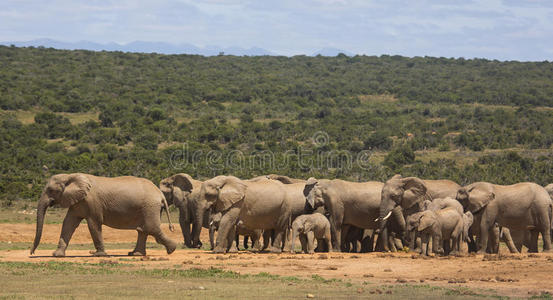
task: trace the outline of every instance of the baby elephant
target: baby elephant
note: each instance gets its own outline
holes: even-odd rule
[[[295,252],[294,246],[296,238],[298,235],[302,246],[302,251],[305,253],[314,253],[314,239],[317,239],[317,243],[325,243],[326,249],[332,249],[331,244],[330,224],[327,218],[323,215],[319,213],[314,213],[312,214],[306,214],[297,217],[292,224],[292,229],[291,252]]]
[[[421,236],[421,255],[429,255],[430,251],[428,244],[431,236],[432,238],[432,249],[435,254],[460,254],[460,242],[466,241],[468,229],[472,224],[472,214],[468,213],[463,215],[453,208],[446,208],[434,211],[432,210],[427,210],[411,215],[407,218],[407,229],[409,232],[415,230],[419,232]],[[451,239],[453,252],[449,253],[444,253],[443,245],[443,241],[449,242]]]

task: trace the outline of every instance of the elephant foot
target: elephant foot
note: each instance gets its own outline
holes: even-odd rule
[[[280,248],[274,247],[270,247],[269,250],[270,253],[282,253],[282,250]]]
[[[176,243],[172,242],[165,245],[167,253],[168,254],[170,254],[174,252],[175,251],[177,246]]]
[[[482,254],[482,255],[486,254],[486,251],[482,249],[479,250],[475,253],[479,255]]]
[[[135,250],[136,251],[129,252],[128,255],[131,256],[146,256],[146,252],[145,251],[143,252]]]
[[[90,253],[94,256],[99,257],[104,257],[109,255],[104,251],[103,250],[101,251],[96,251],[92,253]]]
[[[227,252],[221,247],[215,247],[215,250],[214,248],[213,253],[220,254]]]
[[[543,252],[544,253],[553,253],[553,249],[546,249],[548,250],[544,249]]]
[[[52,255],[55,257],[64,257],[65,255],[65,250],[61,249],[58,249],[54,251]]]
[[[228,253],[238,253],[238,249],[235,247],[231,247],[228,251]]]

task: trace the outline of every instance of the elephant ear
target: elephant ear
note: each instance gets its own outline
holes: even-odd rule
[[[419,232],[424,230],[435,224],[436,220],[431,214],[422,214],[419,220],[419,224],[417,229]]]
[[[475,213],[479,211],[483,208],[487,206],[489,203],[495,199],[495,194],[491,191],[484,190],[475,188],[471,192],[470,190],[469,199],[469,206],[471,213]]]
[[[391,178],[388,180],[399,180],[403,178],[401,174],[396,174]]]
[[[186,194],[188,192],[185,192],[178,187],[176,186],[174,186],[172,192],[173,204],[177,207],[184,207]]]
[[[85,199],[91,188],[91,184],[87,177],[83,174],[76,173],[68,175],[63,192],[60,197],[60,206],[66,208],[67,208]]]
[[[424,183],[421,179],[414,177],[408,177],[406,178],[402,178],[401,180],[403,184],[404,193],[403,194],[401,206],[405,209],[411,208],[414,205],[418,203],[423,201],[427,191],[426,185]]]
[[[243,182],[237,178],[229,177],[219,189],[218,200],[216,203],[216,207],[217,211],[224,211],[232,207],[236,203],[240,201],[244,198],[247,187]]]
[[[308,196],[310,192],[313,188],[318,182],[317,178],[311,177],[306,181],[305,186],[303,192],[304,196],[306,197]]]
[[[183,173],[180,173],[173,175],[173,185],[179,187],[182,191],[191,192],[193,188],[192,182],[193,180],[191,176],[187,174]]]

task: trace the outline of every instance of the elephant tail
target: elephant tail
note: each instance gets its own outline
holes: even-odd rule
[[[169,207],[165,197],[163,195],[162,197],[162,205],[163,205],[162,209],[164,209],[166,213],[167,218],[169,223],[169,228],[171,232],[174,232],[174,226],[172,224],[170,217],[169,211]]]

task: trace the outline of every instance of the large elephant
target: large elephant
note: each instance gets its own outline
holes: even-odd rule
[[[309,178],[304,189],[305,201],[313,210],[323,205],[328,215],[331,226],[332,240],[332,244],[334,251],[341,251],[341,246],[345,241],[345,236],[342,237],[342,225],[352,225],[360,228],[371,229],[377,228],[378,223],[374,220],[379,216],[380,196],[383,183],[374,181],[358,183],[341,180],[337,179],[333,180]]]
[[[160,181],[160,189],[165,196],[169,205],[173,204],[179,209],[179,222],[182,232],[184,240],[184,245],[189,248],[199,248],[203,245],[200,240],[200,236],[202,228],[209,229],[209,204],[199,197],[202,181],[194,180],[190,175],[183,173],[178,173]]]
[[[32,255],[40,242],[45,214],[48,207],[54,205],[69,208],[63,222],[61,234],[57,249],[52,255],[57,256],[65,256],[65,252],[73,233],[82,220],[86,219],[88,227],[96,249],[95,256],[106,256],[102,234],[102,224],[117,229],[132,229],[138,231],[138,237],[135,249],[128,255],[146,255],[146,242],[148,234],[154,236],[157,242],[165,246],[168,254],[172,253],[176,248],[176,243],[165,235],[160,228],[162,208],[165,208],[168,216],[166,199],[159,189],[150,181],[146,179],[129,176],[111,178],[94,176],[89,174],[75,173],[73,174],[59,174],[51,177],[45,187],[38,202],[36,232],[34,243],[31,249]]]
[[[459,189],[457,199],[470,211],[475,215],[480,214],[480,246],[479,253],[484,253],[488,244],[488,236],[490,231],[496,224],[502,227],[505,227],[515,232],[523,232],[529,229],[537,240],[537,233],[542,233],[543,243],[543,250],[546,252],[551,252],[551,236],[550,236],[552,212],[552,204],[548,192],[542,187],[534,183],[529,182],[519,183],[511,185],[498,185],[485,182],[477,182]]]
[[[388,240],[387,220],[392,214],[392,210],[400,205],[406,218],[413,213],[422,211],[422,204],[424,200],[431,200],[439,198],[444,198],[448,197],[455,198],[460,185],[450,180],[423,180],[416,177],[403,177],[400,175],[395,175],[384,184],[381,194],[381,201],[379,211],[380,231],[384,240]],[[415,246],[415,233],[411,234],[409,249],[413,250]],[[386,242],[384,245],[387,247]]]
[[[214,205],[215,212],[223,213],[219,228],[214,252],[219,253],[225,252],[234,237],[235,226],[239,221],[246,227],[252,229],[274,230],[274,238],[269,251],[278,253],[283,252],[281,248],[283,236],[290,225],[291,210],[289,200],[281,182],[273,180],[244,181],[232,176],[219,176],[203,182],[200,193],[201,201],[206,201]]]
[[[306,205],[305,197],[303,193],[306,180],[292,178],[282,175],[270,174],[253,178],[247,181],[254,181],[256,182],[266,180],[271,180],[283,182],[283,188],[287,194],[287,198],[290,204],[291,214],[291,223],[299,216],[316,212],[323,214],[324,216],[325,212],[323,206],[314,211],[310,206]],[[290,251],[291,239],[292,232],[289,230],[287,235],[283,242],[283,247],[284,251]],[[318,250],[323,248],[317,244]]]

